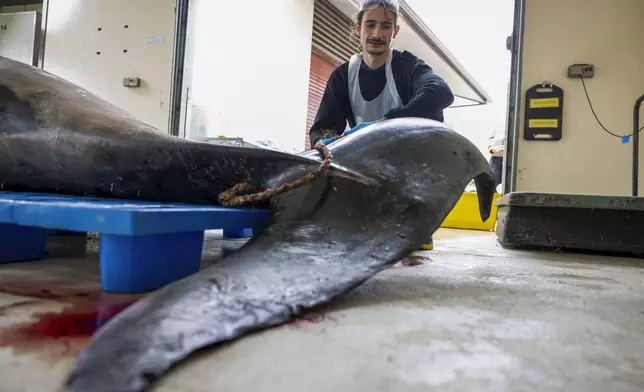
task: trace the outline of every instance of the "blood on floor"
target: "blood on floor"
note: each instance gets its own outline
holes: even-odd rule
[[[55,362],[64,357],[75,356],[83,349],[90,337],[106,323],[137,300],[141,296],[123,296],[104,294],[99,291],[75,290],[66,288],[23,285],[9,285],[3,284],[0,288],[0,293],[10,294],[25,297],[22,301],[0,307],[0,316],[9,321],[12,313],[26,314],[30,317],[25,321],[6,324],[0,329],[0,347],[11,348],[13,355],[35,355],[48,362]],[[62,310],[58,311],[36,312],[32,309],[41,306],[47,302],[62,306]]]
[[[404,259],[400,261],[400,265],[406,267],[411,267],[420,265],[424,264],[424,262],[425,258],[417,255],[409,255]]]

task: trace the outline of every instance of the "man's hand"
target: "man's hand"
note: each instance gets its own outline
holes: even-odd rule
[[[345,131],[341,136],[342,137],[347,136],[359,130],[367,127],[370,125],[386,120],[386,118],[382,118],[382,119],[370,122],[365,122],[361,123],[350,129]],[[333,136],[335,137],[331,137],[320,140],[320,144],[327,145],[331,143],[339,138],[338,136]]]
[[[322,145],[327,145],[331,143],[337,139],[338,137],[336,136],[334,137],[326,138],[319,141]]]
[[[490,148],[490,152],[492,156],[501,157],[505,156],[504,155],[504,146],[500,146],[498,147],[494,147]]]
[[[365,122],[361,123],[350,129],[345,131],[342,135],[342,136],[346,136],[351,134],[370,125],[374,124],[383,120],[377,120],[375,121],[369,122]]]

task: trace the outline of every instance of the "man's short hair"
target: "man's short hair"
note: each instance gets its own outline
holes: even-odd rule
[[[375,7],[382,6],[395,14],[396,25],[400,12],[400,5],[398,0],[361,0],[359,9],[357,14],[355,18],[355,24],[362,24],[362,18],[365,12],[371,8],[375,6]]]
[[[370,8],[374,6],[379,6],[381,5],[393,12],[397,14],[399,13],[400,7],[398,0],[362,0],[360,6],[359,11],[365,11]]]

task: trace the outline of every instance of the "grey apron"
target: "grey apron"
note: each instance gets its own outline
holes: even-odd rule
[[[402,106],[402,101],[397,90],[391,67],[392,55],[391,51],[389,57],[385,65],[386,84],[382,92],[373,101],[366,101],[363,97],[360,87],[359,78],[359,72],[363,58],[362,54],[357,54],[352,56],[349,62],[348,71],[348,84],[350,101],[356,124],[374,121],[381,119],[388,111]]]

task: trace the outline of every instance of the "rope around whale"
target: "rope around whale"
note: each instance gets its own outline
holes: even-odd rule
[[[244,194],[246,192],[252,192],[254,189],[252,185],[247,183],[240,183],[227,190],[222,192],[218,195],[218,199],[221,205],[225,207],[237,207],[254,203],[270,198],[299,187],[310,183],[320,176],[327,174],[333,158],[331,153],[326,146],[317,141],[315,148],[324,158],[322,162],[314,171],[310,172],[295,180],[284,184],[276,188],[270,188],[259,192]],[[341,138],[343,136],[339,136],[336,140]]]

